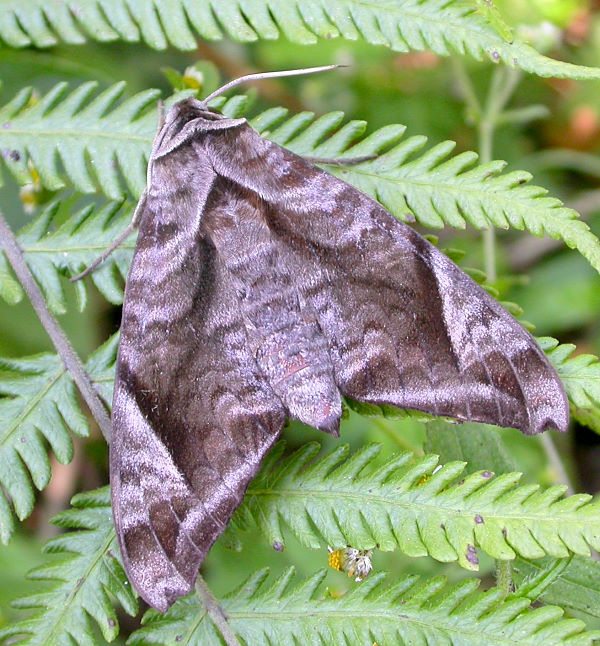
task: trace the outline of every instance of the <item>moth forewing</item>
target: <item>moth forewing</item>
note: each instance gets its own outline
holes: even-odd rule
[[[188,98],[172,107],[152,147],[145,195],[139,207],[139,235],[125,291],[113,407],[113,438],[110,461],[114,519],[126,571],[139,593],[152,606],[163,611],[193,587],[199,567],[241,501],[246,488],[289,416],[331,433],[338,433],[343,394],[359,401],[419,410],[430,414],[519,428],[530,435],[551,428],[566,430],[569,410],[561,381],[532,337],[492,298],[437,249],[363,193],[280,146],[257,135],[243,119],[229,119],[208,110],[205,104]]]

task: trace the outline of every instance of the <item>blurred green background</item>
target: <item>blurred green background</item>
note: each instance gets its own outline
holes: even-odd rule
[[[268,81],[251,90],[255,103],[254,110],[281,104],[294,112],[344,110],[348,119],[366,119],[370,131],[390,123],[406,124],[409,135],[426,135],[432,145],[447,139],[457,141],[457,152],[478,149],[477,133],[458,89],[456,64],[468,74],[480,98],[485,97],[493,65],[468,59],[446,60],[428,52],[400,54],[361,42],[334,40],[306,48],[283,40],[242,45],[234,42],[200,43],[196,52],[157,52],[139,44],[114,44],[17,50],[0,49],[0,74],[3,104],[9,101],[22,86],[31,85],[42,95],[61,80],[74,86],[95,79],[102,89],[119,80],[127,81],[127,97],[149,87],[161,88],[165,97],[173,91],[166,68],[181,72],[201,59],[213,62],[202,67],[212,85],[250,72],[340,63],[349,67],[325,75]],[[522,75],[510,106],[517,109],[539,103],[547,108],[547,115],[530,123],[497,128],[492,157],[507,160],[509,169],[525,169],[535,174],[534,182],[579,211],[594,232],[600,236],[600,97],[597,84]],[[600,353],[600,278],[580,255],[556,241],[541,240],[519,232],[498,233],[497,246],[499,277],[497,283],[502,299],[517,302],[539,333],[576,343],[580,352]],[[16,616],[8,601],[35,589],[22,575],[40,561],[39,546],[53,532],[47,518],[67,505],[72,493],[107,483],[106,448],[99,435],[76,442],[76,459],[67,467],[55,466],[52,485],[42,493],[37,510],[7,548],[0,548],[0,624]],[[502,15],[514,30],[528,25],[537,45],[549,55],[584,65],[600,65],[600,3],[589,0],[495,0]],[[229,590],[258,565],[269,564],[276,572],[293,562],[303,575],[327,564],[327,554],[306,550],[290,539],[283,554],[277,553],[261,539],[248,538],[244,552],[235,558],[240,568],[235,573],[222,565],[231,555],[220,543],[210,554],[204,572],[215,594]],[[425,431],[419,422],[364,418],[352,412],[342,427],[342,439],[355,448],[369,441],[383,442],[386,454],[407,448],[419,454],[424,452]],[[80,315],[74,306],[74,289],[64,281],[73,306],[60,321],[80,356],[85,357],[118,328],[119,312],[92,290],[89,308]],[[27,301],[11,308],[0,301],[0,356],[21,356],[53,349]],[[567,438],[559,438],[570,470],[581,491],[596,492],[600,487],[598,437],[580,427]],[[525,480],[551,484],[555,481],[537,441],[509,431],[502,431],[504,452],[496,467],[525,471]],[[8,176],[3,191],[3,210],[15,230],[27,222],[52,195],[34,192],[24,196]],[[443,566],[429,559],[409,559],[389,553],[374,555],[375,569],[449,574],[453,579],[466,574],[454,565]],[[480,232],[446,230],[438,233],[441,247],[457,247],[467,251],[462,266],[484,268]],[[332,449],[336,440],[293,422],[284,432],[290,448],[314,438]],[[332,592],[340,592],[351,584],[343,574],[331,573]],[[490,574],[492,563],[483,562],[482,574]],[[32,214],[24,213],[24,205],[32,208]]]

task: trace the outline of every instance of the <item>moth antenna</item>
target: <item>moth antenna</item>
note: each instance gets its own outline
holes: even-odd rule
[[[250,81],[274,78],[312,74],[344,67],[344,65],[333,64],[333,65],[324,66],[309,68],[304,68],[293,70],[286,70],[262,73],[251,74],[243,76],[233,80],[209,94],[206,98],[201,101],[204,106],[210,101],[232,88],[236,86]]]
[[[145,204],[146,198],[146,193],[144,192],[136,207],[130,223],[119,235],[110,246],[106,248],[104,252],[79,274],[69,279],[71,283],[80,280],[89,274],[109,257],[138,226],[139,221],[142,209]]]
[[[123,241],[137,228],[131,222],[127,228],[123,231],[111,245],[83,271],[77,275],[69,279],[71,282],[75,282],[83,278],[92,272],[97,267],[106,260],[115,249],[120,246]]]

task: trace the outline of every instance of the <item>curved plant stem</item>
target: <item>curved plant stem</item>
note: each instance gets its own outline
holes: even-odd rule
[[[574,494],[575,490],[572,484],[552,438],[550,434],[548,432],[540,434],[540,441],[544,450],[551,468],[556,472],[556,478],[559,483],[567,486],[566,496],[570,496]]]
[[[225,614],[215,598],[201,575],[199,573],[196,583],[196,591],[201,600],[204,607],[224,639],[227,646],[241,646],[236,636],[227,621]]]
[[[458,56],[452,56],[450,60],[453,71],[454,77],[458,85],[459,90],[465,103],[467,110],[466,121],[471,125],[478,123],[481,119],[482,109],[473,85],[462,61]]]
[[[493,159],[492,149],[495,130],[501,120],[502,114],[516,87],[521,78],[520,72],[502,67],[495,70],[492,77],[485,105],[479,115],[478,126],[479,154],[482,165],[488,163]],[[495,229],[490,225],[483,234],[485,271],[490,282],[494,282],[497,278],[496,263],[496,238]]]
[[[55,347],[60,359],[76,385],[105,438],[110,442],[111,425],[110,418],[104,405],[96,392],[90,379],[81,361],[71,346],[60,326],[47,307],[44,298],[23,257],[21,249],[13,233],[0,211],[0,246],[24,289],[43,326]]]

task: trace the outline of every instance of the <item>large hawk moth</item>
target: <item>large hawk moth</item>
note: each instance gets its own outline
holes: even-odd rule
[[[244,119],[231,119],[207,108],[207,100],[186,99],[173,106],[156,135],[148,165],[148,182],[134,215],[139,234],[125,292],[113,403],[110,465],[114,521],[126,572],[136,589],[151,606],[162,611],[191,590],[205,556],[226,525],[289,416],[337,436],[344,395],[362,402],[393,405],[439,415],[517,428],[530,435],[549,429],[567,430],[568,404],[559,378],[529,333],[495,300],[430,243],[360,191],[253,131]]]

